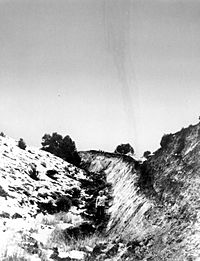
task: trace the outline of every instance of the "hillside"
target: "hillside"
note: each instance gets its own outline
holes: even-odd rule
[[[27,147],[25,151],[19,148],[16,141],[8,137],[0,137],[0,201],[1,205],[0,216],[0,237],[5,239],[0,245],[1,260],[40,260],[44,261],[55,260],[119,261],[130,260],[157,261],[168,260],[172,261],[200,260],[200,207],[199,203],[200,193],[200,123],[181,130],[176,133],[163,136],[160,148],[144,161],[139,161],[129,156],[99,151],[78,152],[81,158],[81,168],[76,167],[51,154],[35,148]],[[95,213],[94,203],[99,191],[103,189],[108,197],[107,215],[102,224],[107,227],[105,231],[99,230],[94,221]],[[17,249],[24,258],[5,259],[6,256],[13,256],[13,249]],[[71,203],[63,208],[64,202],[59,204],[60,200],[64,195]]]
[[[6,213],[11,216],[16,213],[22,216],[33,215],[45,208],[45,203],[51,202],[53,203],[62,196],[67,194],[72,188],[80,186],[79,178],[84,178],[84,171],[83,171],[55,156],[51,154],[36,148],[31,148],[27,147],[26,150],[20,149],[17,145],[17,141],[8,137],[0,137],[0,177],[1,181],[0,190],[0,196],[1,211]]]
[[[53,155],[37,148],[28,147],[24,150],[19,148],[16,140],[6,136],[4,137],[0,136],[0,202],[1,206],[0,213],[0,260],[49,260],[53,252],[53,246],[58,245],[62,250],[65,244],[63,241],[65,237],[61,235],[67,229],[75,227],[84,224],[83,213],[86,213],[85,205],[88,195],[81,186],[81,181],[88,181],[84,171]]]
[[[165,136],[161,142],[161,148],[154,153],[148,160],[143,163],[138,163],[128,158],[123,158],[113,154],[92,151],[80,153],[86,167],[91,171],[105,171],[108,181],[112,183],[113,187],[113,203],[109,210],[110,215],[110,219],[107,230],[110,236],[120,235],[121,239],[126,241],[131,241],[128,252],[129,260],[200,260],[200,215],[199,211],[200,207],[199,203],[200,193],[200,124],[191,126],[176,133]]]
[[[18,142],[10,137],[0,135],[0,202],[1,206],[0,213],[0,238],[5,240],[0,240],[0,260],[16,260],[31,261],[40,260],[44,261],[55,260],[85,260],[92,248],[88,246],[84,251],[80,251],[80,244],[75,242],[82,239],[85,246],[84,237],[94,247],[96,242],[102,238],[95,235],[95,201],[99,190],[109,188],[109,184],[106,183],[105,175],[98,173],[91,173],[78,168],[67,162],[51,154],[37,148],[29,147],[22,149],[18,147]],[[104,222],[101,231],[106,227],[106,222]]]

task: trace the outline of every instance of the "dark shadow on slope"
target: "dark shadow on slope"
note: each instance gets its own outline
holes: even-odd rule
[[[138,184],[137,184],[140,189],[140,192],[143,192],[146,196],[151,198],[156,196],[156,193],[153,186],[154,182],[154,170],[152,166],[151,165],[148,160],[146,161],[145,161],[141,164],[137,165],[137,171],[139,174]]]

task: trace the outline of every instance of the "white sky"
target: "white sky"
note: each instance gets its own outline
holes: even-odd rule
[[[200,29],[200,0],[186,0],[58,0],[0,0],[0,113],[1,117],[0,130],[17,139],[21,137],[30,145],[40,146],[42,136],[46,133],[58,132],[64,136],[69,135],[75,140],[78,150],[97,149],[113,151],[118,144],[130,142],[138,153],[142,154],[145,150],[154,150],[158,148],[161,137],[164,133],[177,131],[181,128],[197,122],[200,111]]]

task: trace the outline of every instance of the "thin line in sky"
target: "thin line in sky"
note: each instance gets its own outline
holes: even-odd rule
[[[122,99],[127,121],[127,130],[130,140],[135,142],[134,143],[137,148],[137,138],[136,123],[135,114],[134,103],[132,95],[134,95],[136,101],[138,93],[133,63],[132,61],[130,49],[131,19],[130,15],[131,5],[130,0],[120,1],[104,0],[104,29],[106,41],[107,48],[111,54],[117,74],[121,88]],[[139,102],[137,100],[136,104]]]

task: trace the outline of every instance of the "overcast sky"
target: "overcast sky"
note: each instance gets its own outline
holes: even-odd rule
[[[39,0],[0,0],[0,113],[1,117],[0,124],[1,131],[16,139],[22,137],[28,145],[40,146],[42,136],[46,133],[58,132],[64,136],[69,135],[75,140],[78,150],[98,149],[113,151],[118,144],[130,142],[140,155],[146,150],[156,151],[163,134],[177,131],[183,127],[197,123],[200,110],[200,0]]]

